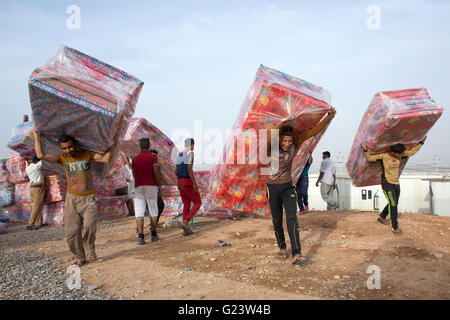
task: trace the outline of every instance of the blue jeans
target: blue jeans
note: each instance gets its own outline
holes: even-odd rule
[[[305,210],[304,206],[308,206],[308,195],[309,177],[307,176],[300,176],[300,177],[296,185],[296,191],[298,196],[297,200],[300,211],[304,211]]]

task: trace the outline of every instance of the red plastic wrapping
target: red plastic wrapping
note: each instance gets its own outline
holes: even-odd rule
[[[440,106],[433,101],[424,87],[417,89],[412,89],[378,92],[374,97],[362,119],[354,140],[352,147],[346,166],[353,183],[357,187],[381,184],[382,167],[376,162],[368,162],[362,151],[361,142],[364,142],[370,152],[379,153],[389,151],[390,146],[397,143],[402,143],[409,148],[413,147],[425,137],[427,133],[442,114],[443,110]],[[403,159],[401,163],[400,173],[406,165],[407,159]]]
[[[267,175],[261,174],[261,160],[259,155],[267,146],[263,143],[260,148],[260,129],[273,129],[281,123],[293,126],[295,131],[302,132],[315,126],[325,117],[330,108],[330,95],[327,90],[302,80],[263,66],[260,66],[253,84],[242,106],[237,120],[233,128],[233,133],[228,139],[222,161],[214,170],[211,188],[211,198],[215,206],[235,210],[263,215],[269,215],[270,211],[265,192]],[[294,182],[301,173],[299,167],[303,168],[309,154],[314,148],[326,129],[325,127],[319,134],[304,143],[293,161],[292,173]],[[242,140],[247,150],[257,145],[258,151],[257,156],[246,155],[244,164],[239,163],[238,152]],[[245,135],[249,138],[242,139]]]

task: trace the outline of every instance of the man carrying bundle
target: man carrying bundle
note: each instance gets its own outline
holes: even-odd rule
[[[112,153],[111,148],[103,155],[79,148],[75,139],[66,135],[61,136],[58,141],[60,147],[63,153],[58,155],[46,154],[43,151],[40,138],[41,134],[33,129],[35,140],[35,148],[36,154],[39,159],[62,165],[66,173],[67,183],[67,192],[64,207],[64,225],[67,242],[70,250],[75,256],[78,261],[73,264],[80,266],[86,263],[86,261],[94,261],[97,257],[95,251],[95,245],[97,226],[97,210],[95,192],[93,185],[92,161],[106,163],[110,162]],[[117,145],[118,139],[117,135],[114,140],[114,145]],[[89,252],[86,258],[85,249]]]
[[[418,152],[426,139],[426,136],[424,140],[420,141],[416,146],[408,150],[406,148],[403,144],[398,143],[390,147],[390,152],[385,153],[373,154],[369,152],[366,146],[362,141],[361,145],[365,156],[369,162],[379,161],[382,167],[381,184],[384,193],[387,199],[388,203],[385,207],[377,220],[379,222],[385,225],[389,225],[389,221],[385,218],[390,217],[392,232],[396,235],[400,235],[404,232],[398,228],[398,202],[400,194],[400,188],[399,181],[401,160],[410,157]]]

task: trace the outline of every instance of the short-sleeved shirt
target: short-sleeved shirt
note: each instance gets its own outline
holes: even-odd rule
[[[294,144],[289,147],[288,151],[284,151],[280,148],[278,153],[274,152],[271,157],[275,157],[275,161],[279,160],[278,164],[279,166],[277,172],[273,174],[268,176],[267,181],[268,184],[281,184],[289,182],[292,182],[291,168],[294,157],[295,149],[296,149]]]
[[[188,170],[188,164],[192,164],[193,166],[194,160],[194,155],[193,151],[189,150],[185,150],[182,152],[180,152],[177,158],[176,164],[177,168],[177,177],[178,179],[183,178],[190,178]]]
[[[336,172],[336,169],[333,161],[329,158],[325,158],[322,162],[321,164],[320,171],[324,173],[322,178],[320,182],[321,182],[325,183],[329,185],[333,185],[335,181],[334,176]]]
[[[36,163],[32,163],[27,166],[25,170],[29,178],[31,184],[35,184],[44,183],[44,177],[41,170],[42,166],[42,161],[40,161]]]
[[[93,176],[91,168],[91,164],[93,160],[95,153],[90,151],[84,150],[80,150],[82,151],[77,151],[74,157],[70,157],[63,155],[58,155],[58,161],[63,167],[66,173],[67,183],[67,192],[79,195],[87,195],[96,193],[93,187]]]
[[[308,177],[310,167],[312,163],[311,161],[311,164],[307,163],[304,168],[301,174],[301,176],[306,177]]]
[[[158,164],[158,160],[155,154],[148,151],[143,151],[133,158],[132,162],[132,166],[135,182],[135,187],[144,186],[157,186],[156,180],[155,178],[153,166]]]

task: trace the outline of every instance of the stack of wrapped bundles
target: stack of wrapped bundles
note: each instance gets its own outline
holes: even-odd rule
[[[119,156],[113,163],[109,172],[108,175],[110,177],[113,188],[116,190],[116,193],[120,193],[127,194],[128,192],[128,182],[131,178],[128,170],[127,165],[123,156]]]
[[[0,183],[0,207],[8,206],[14,204],[15,202],[15,185],[7,181],[5,182]]]
[[[0,183],[2,183],[10,180],[10,175],[6,165],[7,159],[0,159]]]
[[[64,202],[67,190],[67,184],[66,180],[63,176],[54,175],[45,177],[45,203],[51,203],[63,201]]]
[[[59,137],[64,134],[74,137],[83,149],[103,154],[111,147],[116,136],[123,137],[133,114],[143,82],[127,73],[71,48],[62,45],[57,54],[42,67],[34,70],[29,79],[29,90],[35,128],[42,133],[42,146],[45,153],[59,154],[60,150],[57,142]],[[107,174],[108,166],[93,162],[93,168],[96,174],[101,178]],[[61,166],[56,165],[54,169],[63,174]],[[114,149],[112,160],[117,156],[118,150]]]
[[[62,227],[64,226],[63,220],[64,214],[64,201],[58,201],[54,202],[49,202],[44,204],[43,209],[43,223],[45,223],[51,226]]]
[[[7,161],[6,162],[6,166],[9,172],[9,181],[15,184],[24,182],[29,180],[25,170],[26,168],[26,161],[21,157],[19,153],[13,152],[11,152]]]
[[[115,190],[114,185],[113,185],[111,176],[107,175],[105,178],[100,180],[95,177],[94,178],[94,189],[96,193],[97,197],[110,197],[115,195]]]
[[[209,191],[211,179],[211,171],[195,171],[194,173],[202,201],[202,205],[195,215],[198,216],[232,217],[238,214],[238,212],[223,208],[219,208],[214,206],[209,195]],[[162,215],[174,216],[183,212],[183,203],[177,186],[163,186],[162,191],[162,195],[165,205]]]
[[[29,185],[30,186],[29,180],[28,182],[24,182],[15,184],[14,196],[16,204],[17,203],[27,203],[32,202]]]
[[[273,129],[281,125],[292,125],[296,132],[303,132],[317,125],[323,119],[331,108],[330,103],[330,95],[327,90],[302,80],[263,66],[260,66],[253,84],[247,95],[226,145],[224,155],[213,176],[211,187],[211,197],[215,206],[235,210],[263,215],[271,215],[265,192],[267,175],[261,174],[262,164],[260,154],[264,154],[267,146],[259,140],[264,141],[266,130]],[[309,151],[312,151],[326,128],[314,138],[305,142],[306,146],[295,156],[293,163],[302,167],[306,162]],[[238,157],[239,153],[243,148],[247,153],[242,157]],[[298,177],[299,173],[293,165],[293,171]]]
[[[31,159],[35,156],[34,143],[34,135],[32,131],[33,130],[33,126],[31,121],[27,121],[29,122],[22,123],[15,127],[12,131],[8,142],[7,147],[17,152],[27,159]]]
[[[102,197],[97,199],[98,221],[114,219],[126,217],[128,214],[128,210],[126,204],[128,196],[116,196],[112,197]]]
[[[15,203],[11,205],[0,208],[2,212],[1,215],[7,218],[9,218],[10,222],[28,222],[31,213],[32,205],[29,201],[24,203]]]
[[[423,140],[427,133],[442,114],[443,110],[439,105],[432,100],[425,88],[401,90],[378,92],[374,97],[362,119],[354,140],[348,160],[346,164],[347,170],[351,178],[354,185],[358,187],[380,184],[382,170],[380,165],[375,162],[368,162],[362,151],[361,142],[365,143],[369,151],[377,153],[389,151],[390,146],[397,143],[402,143],[408,148],[412,148],[419,142]],[[406,164],[407,159],[403,159],[401,164],[400,173]]]
[[[121,150],[128,156],[134,158],[140,151],[139,139],[144,138],[150,138],[150,149],[154,149],[158,151],[158,161],[160,165],[161,174],[165,185],[177,185],[177,180],[175,174],[175,165],[172,159],[172,154],[177,155],[178,151],[173,142],[160,130],[155,126],[143,118],[132,118],[125,135],[121,143]]]

